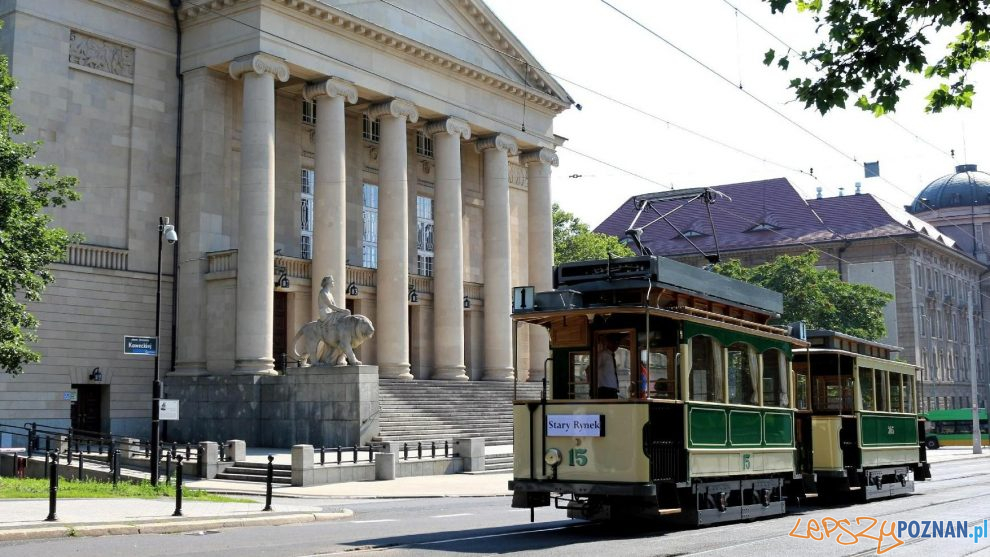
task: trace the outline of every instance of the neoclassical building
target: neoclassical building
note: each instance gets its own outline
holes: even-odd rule
[[[972,239],[955,226],[964,212],[968,223],[970,210],[933,204],[939,179],[918,195],[930,195],[933,210],[916,216],[871,195],[857,192],[853,195],[806,199],[785,179],[781,178],[712,187],[729,197],[716,199],[711,206],[712,221],[701,201],[689,203],[668,217],[673,226],[660,222],[643,230],[641,241],[655,253],[700,266],[709,262],[699,249],[710,255],[718,248],[723,259],[738,259],[746,266],[759,265],[782,254],[797,255],[812,249],[820,252],[818,266],[835,270],[845,281],[872,285],[894,296],[883,312],[887,334],[880,342],[902,348],[897,356],[920,367],[918,393],[920,409],[967,408],[972,404],[971,381],[975,371],[978,384],[977,403],[984,407],[990,392],[990,345],[985,324],[990,312],[990,305],[983,302],[990,293],[984,248],[972,249]],[[623,238],[638,209],[630,198],[595,230]],[[990,202],[990,183],[984,179],[972,194]],[[977,319],[970,330],[970,294]],[[952,219],[936,227],[939,210]],[[669,203],[656,205],[662,213],[677,206]],[[970,349],[975,340],[975,368],[970,362]]]
[[[32,421],[146,435],[153,369],[150,358],[123,354],[124,335],[154,335],[159,216],[169,216],[178,233],[177,245],[163,247],[161,373],[169,375],[271,375],[292,362],[292,339],[301,325],[315,318],[321,277],[334,276],[333,299],[374,322],[377,333],[357,354],[386,378],[504,381],[541,375],[548,342],[540,331],[521,330],[515,352],[510,315],[512,285],[551,286],[552,240],[550,176],[562,138],[553,134],[553,119],[573,101],[481,0],[386,3],[319,0],[10,0],[0,3],[0,45],[19,84],[13,107],[28,126],[29,139],[44,140],[39,159],[79,178],[83,200],[55,213],[55,223],[86,236],[55,269],[56,281],[32,310],[41,318],[40,362],[18,378],[0,376],[0,421]]]

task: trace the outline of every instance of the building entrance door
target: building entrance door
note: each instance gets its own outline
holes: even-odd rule
[[[288,307],[288,293],[284,292],[274,292],[273,338],[273,354],[276,364],[276,369],[284,371],[286,364],[287,343]]]
[[[70,405],[71,427],[75,430],[80,430],[90,432],[101,432],[102,426],[103,387],[98,385],[75,384],[71,387],[77,391],[77,400]]]

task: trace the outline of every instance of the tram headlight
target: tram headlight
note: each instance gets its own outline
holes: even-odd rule
[[[561,462],[562,458],[562,453],[557,448],[551,448],[547,449],[544,455],[544,460],[547,465],[552,466],[556,466]]]

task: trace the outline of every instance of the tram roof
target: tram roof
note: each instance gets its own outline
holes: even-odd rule
[[[572,289],[579,292],[588,292],[627,289],[665,288],[670,290],[693,295],[771,316],[780,314],[783,310],[783,296],[778,292],[659,256],[635,256],[631,257],[581,261],[561,264],[555,268],[554,287],[561,289]]]

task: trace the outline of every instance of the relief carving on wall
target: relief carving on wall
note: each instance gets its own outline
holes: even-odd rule
[[[69,63],[97,70],[111,74],[131,79],[134,75],[134,56],[135,52],[133,48],[114,43],[73,30],[70,32]]]
[[[526,169],[519,165],[510,162],[509,167],[509,183],[519,187],[527,187],[527,180]]]

